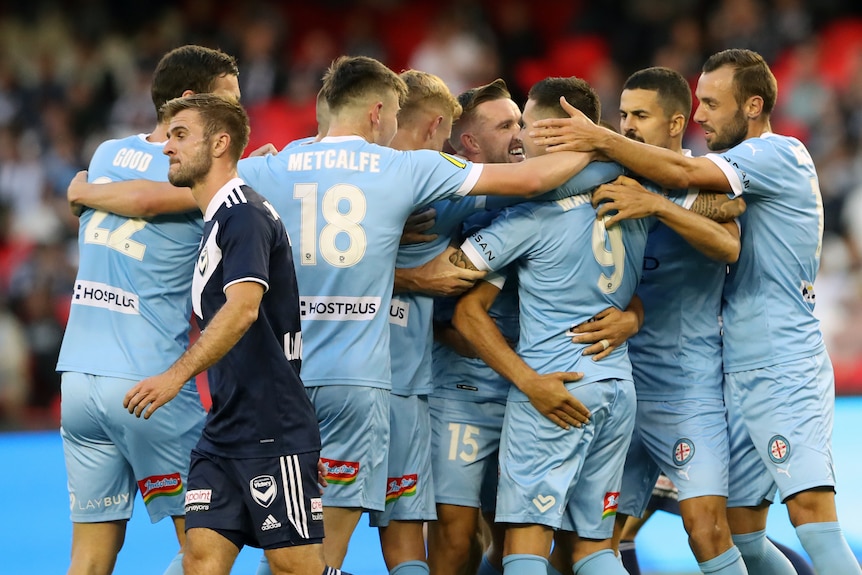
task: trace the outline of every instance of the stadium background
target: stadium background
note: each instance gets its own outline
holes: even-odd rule
[[[0,431],[3,491],[18,505],[0,511],[0,572],[16,573],[37,559],[58,558],[36,572],[61,572],[68,553],[68,528],[61,449],[57,436],[59,379],[53,371],[65,323],[75,271],[77,221],[69,214],[64,193],[71,176],[86,166],[96,145],[106,138],[151,130],[155,117],[149,94],[150,75],[161,54],[178,45],[192,42],[222,49],[238,57],[243,100],[252,118],[252,148],[269,141],[279,147],[293,139],[315,133],[314,100],[323,70],[341,53],[373,55],[397,71],[412,67],[439,74],[454,92],[503,76],[519,104],[532,83],[548,75],[577,75],[588,79],[601,96],[604,119],[617,125],[617,103],[622,82],[634,69],[663,64],[683,72],[694,84],[705,56],[729,46],[755,49],[767,58],[779,81],[779,101],[772,120],[775,131],[800,137],[809,146],[819,171],[826,214],[826,231],[821,272],[816,285],[817,309],[835,367],[839,395],[862,394],[862,88],[862,2],[845,0],[612,0],[592,3],[581,0],[318,0],[314,2],[235,2],[196,0],[134,2],[33,0],[25,2],[0,2]],[[852,492],[862,476],[852,437],[862,416],[862,398],[839,398],[835,451],[839,464],[841,519],[858,556],[862,554],[862,502]],[[135,560],[133,542],[144,543],[144,558],[173,547],[166,525],[134,531],[146,521],[135,521],[117,573],[152,572],[144,559]],[[657,554],[650,568],[670,573],[693,568],[672,558],[689,554],[677,520],[662,518],[645,533],[641,546],[671,542],[681,550]],[[705,151],[699,127],[691,125],[685,143],[697,154]],[[792,531],[781,532],[783,542],[796,544]],[[376,537],[370,537],[360,546],[375,549]],[[53,534],[47,554],[44,545],[46,530]],[[33,524],[25,530],[16,527],[25,518]]]

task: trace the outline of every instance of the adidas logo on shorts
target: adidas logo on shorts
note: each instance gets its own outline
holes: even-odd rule
[[[261,526],[261,531],[266,531],[278,528],[283,525],[278,521],[270,514],[266,518]]]

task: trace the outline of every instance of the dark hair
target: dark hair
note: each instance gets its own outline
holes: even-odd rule
[[[227,132],[230,137],[230,155],[235,162],[239,160],[249,140],[250,129],[248,116],[244,109],[236,100],[211,93],[201,93],[185,97],[174,98],[163,105],[160,112],[167,122],[178,113],[185,110],[193,110],[198,112],[204,126],[204,137],[208,139],[217,133],[222,131]]]
[[[322,92],[330,110],[334,111],[350,103],[356,99],[372,94],[376,96],[382,96],[385,91],[391,90],[396,94],[400,106],[404,103],[407,93],[407,86],[401,78],[378,60],[364,56],[341,56],[335,60],[324,74]]]
[[[573,77],[551,77],[543,79],[532,86],[528,94],[528,98],[534,101],[536,106],[549,112],[558,117],[563,117],[567,116],[560,103],[560,97],[564,96],[569,103],[582,112],[596,124],[601,116],[601,108],[599,99],[596,93],[586,81],[580,78],[572,76]]]
[[[777,82],[768,65],[759,53],[745,49],[729,49],[714,54],[703,64],[703,73],[712,72],[724,66],[728,66],[734,69],[734,93],[737,104],[741,107],[751,96],[760,96],[763,100],[763,112],[769,116],[774,108],[777,98]]]
[[[235,58],[221,51],[195,45],[186,45],[170,51],[161,58],[154,73],[151,90],[152,100],[157,111],[169,100],[179,97],[187,90],[197,93],[211,92],[218,78],[230,75],[239,76],[238,67]],[[163,120],[159,111],[158,120]]]
[[[659,103],[668,119],[677,113],[683,114],[687,122],[691,114],[692,102],[691,87],[684,77],[677,71],[664,67],[651,67],[634,72],[625,82],[622,90],[631,90],[640,89],[657,92]]]

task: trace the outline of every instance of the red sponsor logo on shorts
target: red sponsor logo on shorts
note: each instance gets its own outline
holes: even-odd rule
[[[320,458],[325,468],[325,472],[324,477],[328,483],[339,484],[351,484],[356,480],[360,467],[359,462],[343,461],[335,460],[324,458]]]
[[[403,496],[411,496],[415,495],[418,481],[418,474],[408,474],[400,477],[392,477],[388,478],[387,482],[386,503],[389,503]]]
[[[609,518],[607,517],[615,516],[617,512],[620,493],[618,492],[607,492],[604,497],[604,501],[602,519]]]
[[[183,483],[179,473],[173,473],[173,474],[150,476],[138,481],[137,483],[143,499],[145,503],[149,503],[154,497],[167,496],[177,495],[181,493],[183,489]]]

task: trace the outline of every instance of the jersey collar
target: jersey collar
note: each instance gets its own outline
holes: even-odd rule
[[[226,202],[228,195],[235,189],[246,183],[242,179],[237,177],[230,180],[221,187],[211,199],[206,209],[204,216],[204,221],[210,221],[222,204]]]

